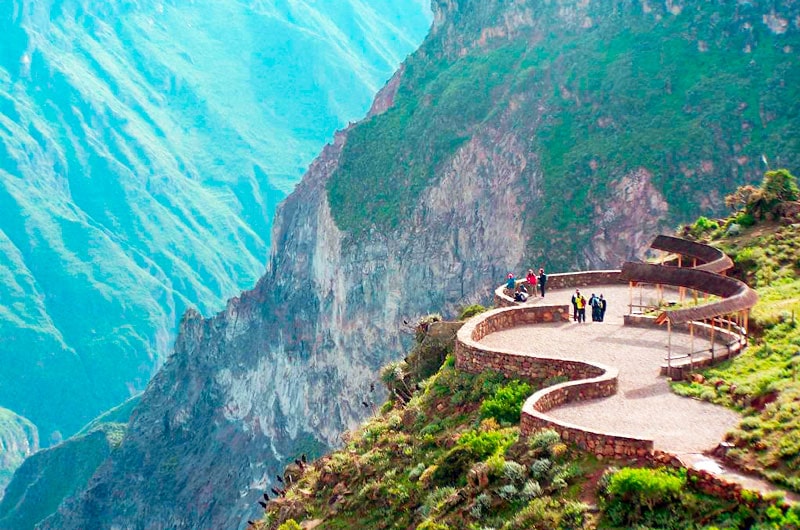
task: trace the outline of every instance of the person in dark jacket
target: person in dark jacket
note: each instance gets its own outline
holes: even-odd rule
[[[528,298],[528,291],[526,288],[524,283],[520,283],[515,293],[514,297],[515,301],[520,302],[526,302]]]
[[[593,292],[588,303],[591,308],[591,313],[592,321],[596,322],[600,321],[600,299]]]
[[[547,280],[547,276],[543,268],[540,268],[539,271],[538,282],[542,297],[546,296],[545,295],[546,284]]]
[[[575,294],[571,297],[571,302],[573,306],[573,315],[574,321],[579,322],[585,322],[585,318],[586,308],[587,302],[584,296],[580,292],[577,288]]]
[[[607,305],[607,301],[604,299],[603,294],[600,294],[599,299],[599,306],[600,304],[599,313],[599,321],[602,322],[604,321],[604,316],[606,311]]]

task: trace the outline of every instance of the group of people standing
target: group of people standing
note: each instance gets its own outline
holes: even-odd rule
[[[605,313],[607,308],[607,302],[601,293],[598,298],[593,292],[588,302],[581,293],[579,289],[576,289],[575,294],[572,296],[571,301],[573,308],[573,320],[577,322],[586,322],[586,308],[588,304],[592,309],[592,322],[603,322]]]
[[[525,280],[518,283],[513,273],[509,272],[507,276],[506,289],[508,294],[513,294],[514,300],[518,302],[526,302],[530,296],[537,296],[537,290],[543,298],[546,292],[547,276],[543,268],[539,268],[539,275],[535,274],[533,269],[528,269]],[[607,306],[607,302],[602,294],[596,296],[593,292],[588,301],[577,288],[571,299],[573,309],[573,321],[578,322],[586,322],[586,307],[591,306],[592,322],[603,322]]]
[[[529,296],[537,296],[537,289],[544,298],[546,290],[547,276],[543,268],[539,268],[539,273],[537,277],[533,269],[528,269],[525,281],[521,282],[517,285],[516,279],[513,273],[509,272],[507,278],[506,288],[514,293],[514,300],[523,302],[527,300]]]

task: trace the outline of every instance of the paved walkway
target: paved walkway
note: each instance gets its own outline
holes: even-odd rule
[[[623,435],[653,439],[656,448],[680,455],[703,452],[714,448],[723,438],[726,432],[738,424],[740,417],[734,411],[707,403],[678,396],[671,392],[666,378],[658,374],[666,356],[667,333],[665,328],[638,328],[622,326],[629,299],[629,287],[616,285],[581,289],[587,300],[593,292],[603,295],[609,301],[605,322],[591,322],[590,312],[586,323],[564,323],[517,327],[488,335],[480,342],[489,346],[547,357],[567,358],[597,362],[619,368],[619,389],[616,395],[601,399],[564,405],[548,412],[551,417],[583,427]],[[548,292],[545,299],[533,299],[532,303],[569,304],[573,289]],[[690,337],[686,334],[672,332],[672,352],[689,351]],[[695,349],[700,348],[702,339],[695,337]]]

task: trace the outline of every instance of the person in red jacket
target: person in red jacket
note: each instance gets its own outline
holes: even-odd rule
[[[532,268],[527,270],[526,280],[528,284],[528,291],[531,296],[535,296],[537,291],[537,277]]]

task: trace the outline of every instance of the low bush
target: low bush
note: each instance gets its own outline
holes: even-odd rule
[[[708,233],[719,229],[720,227],[718,222],[707,218],[703,216],[700,216],[691,227],[690,232],[693,236],[698,238]]]
[[[517,439],[519,433],[511,429],[498,430],[481,432],[479,431],[467,431],[458,440],[458,446],[467,447],[482,459],[489,456],[503,454]]]
[[[523,403],[531,394],[531,386],[525,382],[517,381],[510,381],[509,383],[497,389],[494,396],[483,401],[480,408],[480,413],[482,418],[493,418],[502,423],[509,424],[515,424],[519,423]]]
[[[662,520],[672,515],[671,510],[679,509],[681,492],[686,480],[684,475],[661,469],[623,468],[610,476],[605,489],[600,492],[605,505],[605,512],[611,524],[627,527],[659,525]]]
[[[487,311],[487,308],[479,304],[473,304],[463,308],[461,311],[458,320],[466,320],[476,315]]]

